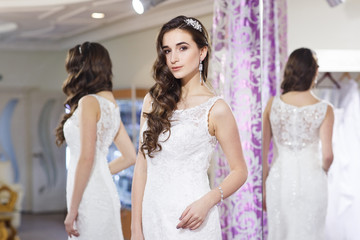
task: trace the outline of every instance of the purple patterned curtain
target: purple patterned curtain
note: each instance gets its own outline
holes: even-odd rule
[[[237,121],[243,149],[249,172],[248,180],[241,189],[225,200],[220,209],[223,240],[261,239],[262,233],[262,197],[261,193],[262,187],[261,178],[262,174],[261,161],[261,39],[261,31],[260,4],[259,0],[215,0],[214,5],[212,75],[213,85],[230,105]],[[219,184],[230,171],[224,155],[218,145],[215,154],[215,186]]]
[[[262,50],[263,58],[263,70],[262,77],[263,81],[262,86],[262,96],[263,110],[265,107],[267,102],[271,96],[275,96],[279,91],[282,78],[284,64],[287,58],[287,27],[286,0],[264,0],[263,3],[263,51]]]
[[[280,84],[282,80],[283,70],[284,65],[287,58],[287,25],[286,0],[263,0],[263,26],[262,63],[263,67],[262,78],[262,109],[264,110],[265,107],[269,98],[278,94],[280,89]],[[263,228],[264,240],[266,240],[268,232],[267,224],[266,211],[263,214]],[[268,159],[270,164],[273,158],[272,145],[271,143]]]

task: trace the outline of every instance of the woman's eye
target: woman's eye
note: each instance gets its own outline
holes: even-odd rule
[[[170,53],[170,50],[166,49],[162,51],[166,54]]]
[[[187,50],[189,48],[186,46],[181,46],[180,49],[182,51]]]

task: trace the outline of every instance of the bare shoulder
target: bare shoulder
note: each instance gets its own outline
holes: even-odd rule
[[[87,117],[92,116],[97,116],[97,120],[99,119],[100,113],[100,105],[96,97],[90,95],[86,95],[80,99],[78,104],[78,108],[81,113],[81,115],[86,115]]]
[[[334,118],[334,113],[333,106],[329,103],[327,103],[327,106],[326,117],[329,116],[329,117]]]
[[[79,101],[78,106],[80,107],[84,107],[99,106],[98,99],[97,101],[96,97],[89,95],[85,95],[87,96],[83,96]]]
[[[268,101],[264,110],[264,113],[267,114],[270,112],[274,98],[275,97],[270,97]]]
[[[266,108],[269,108],[267,109],[271,108],[274,98],[275,97],[270,97],[267,103]]]
[[[147,93],[144,98],[143,103],[143,112],[148,112],[150,111],[153,100],[152,95],[151,97],[150,93]]]
[[[218,99],[214,104],[211,110],[211,116],[215,118],[216,119],[220,119],[224,117],[228,117],[229,115],[233,115],[232,111],[230,107],[226,102],[224,99]]]

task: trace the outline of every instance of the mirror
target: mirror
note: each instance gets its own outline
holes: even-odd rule
[[[293,50],[303,47],[309,48],[315,51],[318,59],[319,71],[316,87],[312,92],[317,97],[333,105],[335,119],[333,129],[332,147],[334,154],[333,162],[327,174],[327,205],[323,202],[326,208],[325,233],[325,239],[333,240],[346,239],[356,239],[358,223],[360,222],[360,191],[357,185],[360,181],[359,173],[360,167],[360,154],[358,149],[360,145],[360,103],[360,48],[358,43],[359,33],[355,31],[360,24],[360,2],[355,0],[339,1],[339,5],[331,7],[328,1],[306,1],[287,0],[288,50],[289,55]],[[287,219],[285,225],[297,217]],[[325,191],[326,189],[318,189],[319,193]],[[314,217],[314,221],[318,220]]]

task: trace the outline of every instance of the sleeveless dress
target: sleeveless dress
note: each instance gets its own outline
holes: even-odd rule
[[[324,119],[327,110],[328,104],[322,101],[315,104],[302,107],[297,107],[283,102],[278,95],[273,101],[270,114],[270,121],[273,135],[274,149],[274,161],[270,169],[268,177],[266,181],[266,197],[269,233],[268,240],[319,240],[324,239],[324,232],[327,204],[327,177],[325,172],[322,168],[322,160],[321,147],[319,135],[319,129]]]
[[[98,101],[101,109],[101,115],[97,125],[97,134],[96,147],[93,168],[79,206],[77,219],[75,228],[78,229],[80,236],[67,239],[71,240],[123,240],[122,228],[120,217],[120,200],[108,166],[107,157],[109,147],[113,141],[120,125],[120,117],[119,108],[112,102],[98,95],[92,94]],[[70,151],[70,157],[67,180],[67,204],[69,209],[73,191],[76,168],[80,153],[79,111],[76,109],[72,116],[64,123],[64,133],[66,141]]]
[[[221,233],[219,217],[217,206],[213,207],[209,212],[206,219],[198,229],[194,230],[176,228],[180,217],[186,207],[210,191],[209,181],[207,173],[211,158],[211,154],[217,142],[216,138],[208,133],[208,118],[210,110],[219,97],[212,97],[207,101],[195,107],[182,110],[175,110],[171,118],[171,136],[167,133],[159,135],[159,142],[162,147],[162,151],[154,153],[154,158],[146,156],[147,164],[147,179],[143,197],[142,214],[143,233],[146,240],[221,240]],[[142,133],[147,127],[147,122],[145,122],[140,135],[142,138]]]

